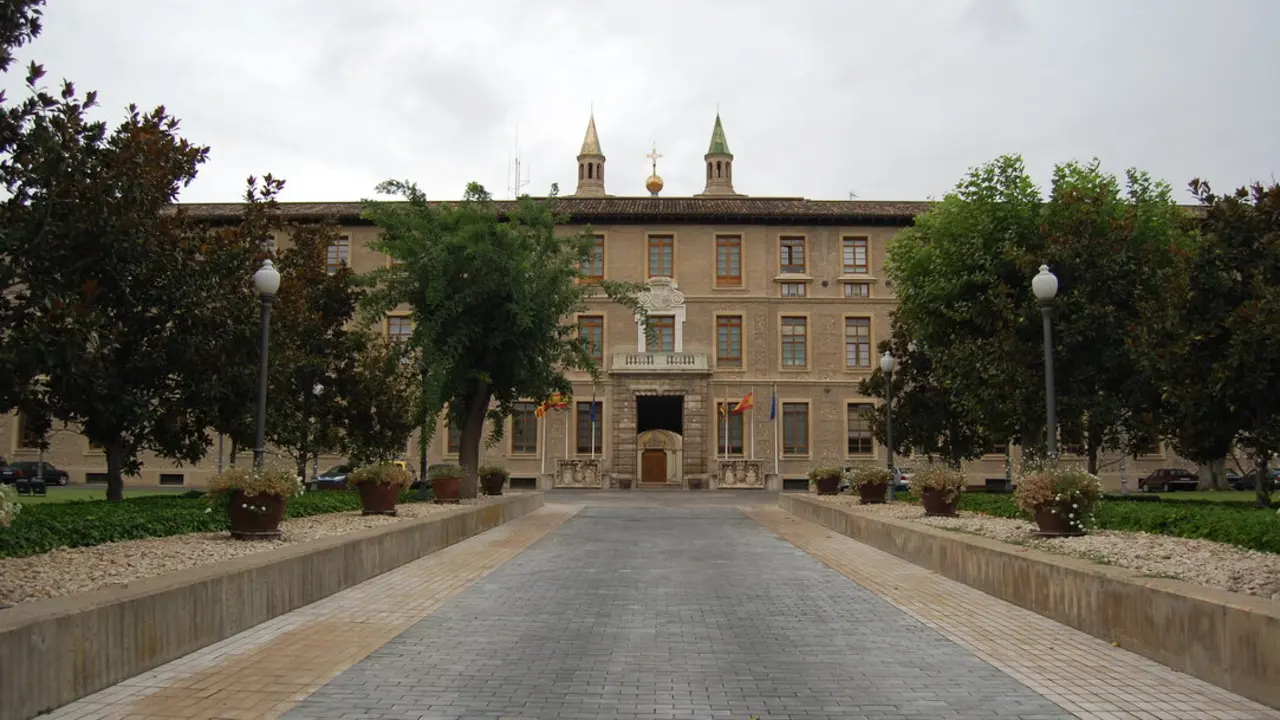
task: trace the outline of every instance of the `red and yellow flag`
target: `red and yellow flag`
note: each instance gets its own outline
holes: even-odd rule
[[[733,413],[741,413],[747,410],[753,409],[754,405],[754,392],[752,391],[747,394],[732,410]]]
[[[552,394],[548,399],[539,404],[535,410],[535,417],[542,417],[546,414],[547,410],[559,410],[569,408],[569,398],[558,392]]]

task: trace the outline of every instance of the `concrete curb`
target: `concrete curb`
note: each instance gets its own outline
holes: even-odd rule
[[[141,580],[129,585],[25,604],[0,613],[0,720],[24,720],[69,703],[328,596],[536,510],[544,504],[542,493],[517,493],[478,506],[462,506],[455,511],[330,537]]]
[[[1280,602],[1166,579],[1142,577],[1132,571],[896,519],[872,517],[804,496],[782,494],[778,507],[792,514],[1044,616],[1271,707],[1280,709]]]

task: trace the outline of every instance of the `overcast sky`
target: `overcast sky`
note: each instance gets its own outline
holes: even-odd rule
[[[701,192],[703,162],[718,105],[735,159],[735,188],[753,196],[914,200],[941,196],[972,166],[1004,153],[1020,152],[1039,181],[1047,181],[1054,162],[1098,156],[1112,172],[1136,165],[1173,184],[1183,201],[1188,180],[1199,175],[1219,189],[1273,177],[1280,165],[1280,42],[1280,0],[992,0],[670,1],[560,0],[469,3],[407,0],[48,0],[44,35],[20,55],[99,93],[105,117],[118,120],[127,104],[165,105],[182,120],[187,138],[211,147],[210,159],[184,201],[236,201],[246,176],[269,171],[288,180],[285,200],[322,201],[369,198],[377,181],[391,177],[413,179],[435,199],[456,198],[469,180],[481,181],[498,197],[508,197],[517,126],[531,193],[544,193],[553,181],[571,193],[576,180],[576,159],[592,104],[605,155],[607,191],[615,195],[643,195],[650,148],[656,141],[668,196]]]

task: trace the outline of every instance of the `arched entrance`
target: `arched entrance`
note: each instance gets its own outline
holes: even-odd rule
[[[640,487],[681,486],[683,481],[683,439],[681,435],[666,429],[656,429],[642,432],[637,436],[637,466],[639,470],[639,483]]]

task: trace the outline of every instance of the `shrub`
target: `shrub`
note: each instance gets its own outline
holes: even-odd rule
[[[1104,492],[1100,479],[1081,468],[1058,464],[1048,464],[1042,468],[1033,470],[1019,479],[1014,495],[1018,508],[1030,515],[1039,510],[1054,508],[1064,508],[1069,505],[1073,516],[1087,517]]]
[[[811,483],[815,483],[822,479],[835,478],[841,477],[842,473],[841,468],[837,467],[819,467],[809,470],[808,477]]]
[[[212,479],[209,486],[209,495],[215,497],[228,495],[238,490],[243,492],[246,497],[253,497],[259,494],[272,495],[289,499],[304,492],[304,480],[296,474],[296,470],[279,466],[267,465],[260,468],[256,467],[251,468],[235,467],[226,470]]]
[[[0,485],[0,527],[8,527],[13,521],[22,509],[15,489],[7,485]]]
[[[952,503],[965,489],[965,476],[960,470],[939,464],[930,464],[913,473],[911,477],[912,487],[922,493],[924,489],[930,489],[941,492],[945,502]]]
[[[494,465],[486,465],[478,467],[478,477],[485,477],[501,476],[504,480],[509,479],[510,475],[509,470],[503,467]]]
[[[349,476],[349,480],[353,485],[368,484],[393,485],[403,488],[408,487],[412,482],[412,475],[407,469],[391,462],[386,462],[364,466],[353,471]]]
[[[450,464],[439,464],[428,467],[428,474],[430,479],[458,478],[463,478],[467,475],[465,471],[461,466]]]
[[[885,467],[869,463],[863,463],[854,466],[843,473],[843,477],[855,488],[860,488],[867,485],[889,484],[893,478],[892,473]]]

